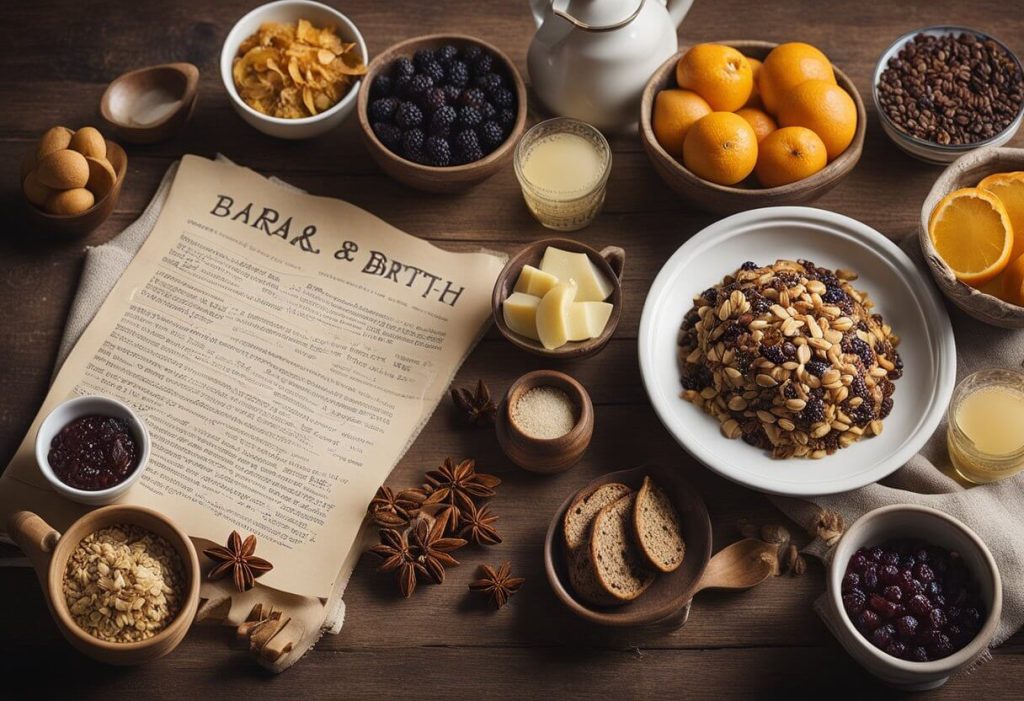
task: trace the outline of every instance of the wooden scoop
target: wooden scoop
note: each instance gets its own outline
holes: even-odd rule
[[[776,572],[778,567],[778,545],[748,538],[734,543],[724,548],[712,557],[699,582],[694,594],[706,589],[727,589],[738,590],[752,588]]]
[[[100,111],[103,119],[115,129],[124,141],[139,144],[152,143],[170,138],[188,121],[196,102],[199,73],[197,67],[189,63],[170,63],[138,69],[124,74],[112,81],[101,98]]]

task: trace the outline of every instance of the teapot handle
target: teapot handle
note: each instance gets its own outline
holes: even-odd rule
[[[675,27],[679,26],[692,6],[693,0],[664,0],[670,17]]]
[[[543,24],[546,11],[552,5],[552,0],[530,0],[530,5],[535,23],[538,28]]]

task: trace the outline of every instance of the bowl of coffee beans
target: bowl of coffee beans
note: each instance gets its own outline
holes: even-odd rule
[[[383,52],[370,63],[358,97],[357,110],[365,142],[373,159],[388,175],[412,187],[431,192],[462,192],[490,177],[512,159],[514,147],[526,124],[526,86],[511,60],[495,46],[469,36],[438,34],[402,41]]]
[[[1002,145],[1013,137],[1024,119],[1024,73],[1018,57],[1002,42],[980,31],[961,27],[935,26],[910,32],[897,39],[882,55],[875,69],[873,95],[883,129],[899,148],[915,158],[934,164],[947,164],[977,147]]]

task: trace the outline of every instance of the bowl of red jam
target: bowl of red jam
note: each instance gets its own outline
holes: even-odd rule
[[[100,505],[113,502],[128,490],[140,477],[148,462],[150,443],[148,431],[143,421],[128,405],[112,398],[100,396],[80,396],[61,403],[44,419],[37,432],[35,444],[37,462],[43,475],[55,490],[70,500],[89,505]]]
[[[942,685],[951,674],[970,665],[987,647],[998,626],[1002,602],[1002,582],[993,556],[978,535],[959,520],[932,508],[913,505],[893,505],[869,512],[856,521],[844,535],[834,551],[828,577],[829,600],[837,623],[833,628],[840,642],[853,657],[872,674],[894,686],[910,689],[929,689]]]

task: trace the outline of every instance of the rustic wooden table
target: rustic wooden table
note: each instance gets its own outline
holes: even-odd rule
[[[681,203],[652,171],[636,136],[614,138],[614,164],[604,213],[578,237],[597,247],[615,243],[627,249],[624,314],[616,337],[599,356],[563,367],[589,387],[596,407],[596,437],[582,465],[561,476],[541,479],[519,471],[502,456],[491,432],[465,430],[445,401],[389,480],[398,486],[412,483],[446,456],[470,456],[505,480],[495,504],[505,543],[487,552],[468,550],[443,587],[422,586],[411,600],[401,600],[364,556],[348,588],[346,625],[280,677],[269,676],[239,651],[229,649],[230,629],[196,628],[173,655],[140,669],[112,669],[93,664],[67,647],[52,625],[33,573],[24,568],[0,568],[0,688],[24,685],[35,695],[258,696],[431,697],[654,696],[729,698],[818,689],[861,696],[887,694],[845,654],[810,608],[823,588],[822,568],[815,562],[803,578],[778,577],[747,593],[702,593],[685,627],[665,634],[613,632],[584,625],[561,607],[544,579],[540,546],[551,514],[564,497],[600,473],[650,460],[679,466],[702,491],[714,523],[716,548],[733,540],[738,517],[771,522],[782,518],[764,497],[720,479],[690,460],[659,424],[640,385],[635,340],[645,293],[663,261],[688,237],[715,219]],[[280,142],[253,131],[234,114],[222,87],[217,64],[222,41],[233,22],[256,3],[247,0],[109,3],[92,0],[36,2],[7,3],[0,32],[5,80],[0,84],[0,152],[5,228],[0,241],[0,464],[7,464],[45,393],[68,306],[76,288],[85,246],[104,243],[140,214],[168,165],[185,152],[213,156],[215,152],[319,194],[345,199],[441,246],[463,250],[482,246],[511,251],[546,234],[526,213],[511,166],[467,196],[447,197],[421,195],[386,178],[371,161],[360,142],[355,118],[327,137],[305,142]],[[881,3],[831,1],[745,2],[700,0],[682,25],[682,41],[746,38],[808,41],[820,47],[853,78],[868,104],[869,124],[862,161],[848,179],[818,203],[899,238],[915,229],[920,204],[938,171],[899,154],[882,133],[869,98],[873,63],[891,40],[907,30],[931,24],[959,24],[990,31],[1024,52],[1024,16],[1005,1]],[[44,238],[21,222],[14,163],[38,135],[52,124],[96,124],[100,94],[109,80],[130,68],[176,60],[193,61],[202,71],[199,105],[190,126],[174,140],[147,148],[129,147],[129,176],[118,208],[110,220],[85,240],[59,243]],[[525,54],[534,28],[525,0],[447,0],[443,3],[352,0],[335,4],[359,25],[373,54],[402,39],[424,33],[455,30],[488,39],[512,56],[525,76]],[[1018,697],[1024,680],[1024,636],[1017,635],[996,651],[993,661],[976,673],[951,680],[935,697]],[[491,333],[472,354],[456,380],[463,385],[482,377],[497,394],[522,372],[545,366]],[[466,585],[478,563],[507,560],[529,581],[508,608],[493,614],[467,601]]]

